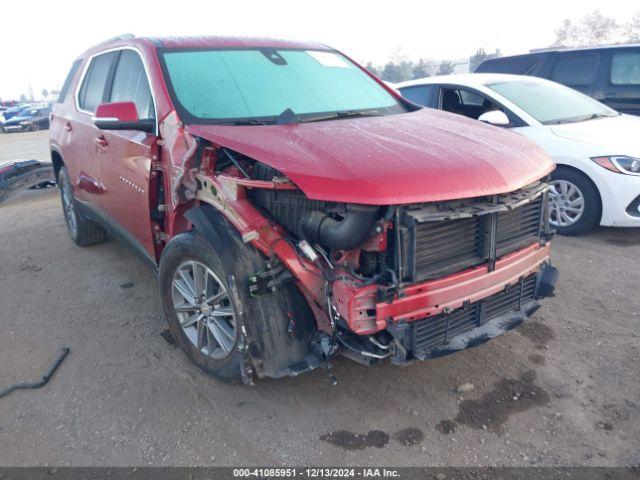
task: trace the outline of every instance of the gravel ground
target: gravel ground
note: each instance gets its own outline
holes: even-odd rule
[[[640,464],[640,385],[637,365],[640,360],[640,260],[640,230],[601,229],[579,238],[556,238],[553,259],[562,274],[555,298],[549,300],[526,325],[482,346],[440,359],[400,368],[385,364],[368,369],[339,358],[332,369],[339,383],[332,387],[328,372],[320,370],[297,378],[258,381],[255,387],[225,385],[197,371],[170,341],[158,302],[154,276],[126,248],[114,241],[84,249],[74,246],[67,236],[56,190],[28,191],[0,205],[0,331],[0,388],[22,380],[38,379],[64,345],[73,351],[49,384],[44,389],[15,392],[0,400],[0,465],[152,465],[335,464],[407,466],[550,465],[624,466]],[[0,135],[0,158],[48,158],[46,132]]]

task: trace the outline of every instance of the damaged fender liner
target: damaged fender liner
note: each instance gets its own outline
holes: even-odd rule
[[[10,197],[25,189],[47,182],[55,183],[55,177],[53,167],[51,163],[46,163],[35,160],[25,160],[4,163],[0,163],[0,203],[6,200]]]

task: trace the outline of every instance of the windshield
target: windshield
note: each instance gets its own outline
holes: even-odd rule
[[[162,56],[173,100],[185,121],[193,123],[230,123],[254,120],[258,123],[274,123],[283,115],[296,121],[310,121],[361,115],[380,115],[406,112],[405,108],[388,92],[353,63],[340,54],[330,51],[259,49],[220,49],[212,50],[165,51]]]
[[[549,82],[520,80],[522,81],[505,81],[488,84],[487,87],[493,90],[510,101],[543,124],[549,124],[570,123],[588,120],[601,117],[615,116],[619,115],[616,111],[611,109],[595,100],[574,90],[559,84]]]

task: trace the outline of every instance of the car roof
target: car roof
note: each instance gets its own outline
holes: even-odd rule
[[[435,84],[451,84],[470,87],[477,87],[496,82],[503,82],[523,80],[545,83],[549,81],[535,77],[519,75],[507,74],[479,73],[469,73],[467,74],[457,74],[429,77],[417,79],[395,84],[394,88],[400,89],[412,86]]]
[[[528,52],[514,55],[511,55],[486,59],[481,63],[499,63],[504,60],[532,56],[538,56],[547,54],[560,53],[585,52],[594,51],[611,50],[635,48],[640,48],[640,43],[631,43],[627,44],[616,44],[576,47],[554,47],[533,49]]]
[[[148,37],[136,37],[132,35],[123,35],[108,40],[90,48],[84,54],[91,54],[108,49],[129,46],[148,46],[152,45],[157,48],[174,49],[195,49],[218,48],[269,48],[292,49],[333,50],[320,42],[300,41],[262,37],[216,36]]]

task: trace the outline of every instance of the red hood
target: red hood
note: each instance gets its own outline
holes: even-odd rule
[[[236,151],[279,170],[289,178],[311,199],[379,205],[426,202],[466,198],[510,192],[534,182],[553,170],[553,163],[541,149],[523,136],[456,115],[429,109],[424,109],[411,113],[379,117],[369,117],[300,124],[253,126],[189,125],[191,133]]]

